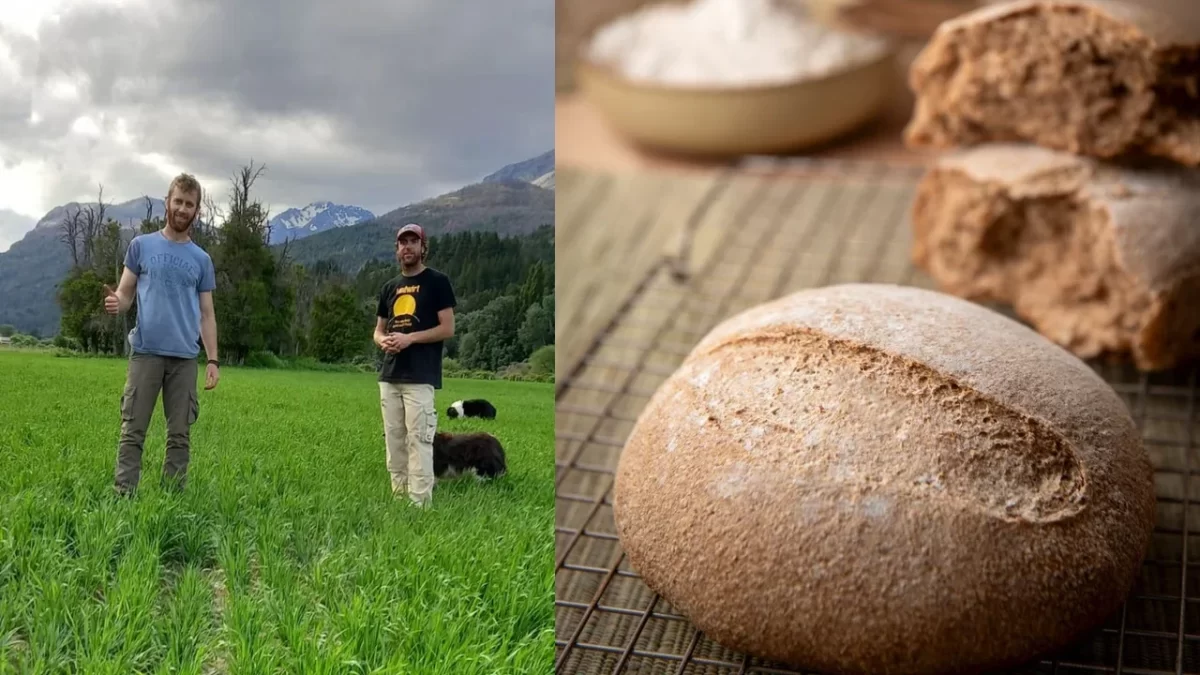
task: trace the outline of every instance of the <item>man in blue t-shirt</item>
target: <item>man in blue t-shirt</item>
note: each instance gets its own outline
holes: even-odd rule
[[[190,457],[190,427],[198,418],[197,375],[198,336],[202,341],[207,358],[205,389],[214,389],[219,379],[216,321],[211,294],[215,287],[215,270],[210,256],[190,239],[190,228],[198,215],[202,189],[193,175],[181,174],[170,183],[166,203],[166,225],[157,232],[138,236],[130,243],[117,291],[105,286],[104,308],[111,314],[127,311],[136,297],[138,309],[136,324],[128,336],[131,352],[126,383],[121,400],[121,432],[115,471],[115,491],[126,495],[138,487],[145,434],[161,390],[167,427],[166,454],[163,469],[164,482],[183,489]]]

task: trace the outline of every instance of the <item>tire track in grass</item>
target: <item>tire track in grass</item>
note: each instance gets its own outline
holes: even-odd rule
[[[207,572],[204,576],[204,584],[210,591],[210,626],[216,627],[215,633],[223,633],[227,631],[228,591],[226,586],[224,573],[219,567]],[[228,641],[223,637],[218,637],[215,643],[213,649],[205,660],[203,675],[225,675],[229,672],[228,665]]]

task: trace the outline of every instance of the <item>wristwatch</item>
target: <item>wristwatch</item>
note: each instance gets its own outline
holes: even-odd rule
[[[214,359],[209,359],[206,364],[214,365],[218,367],[219,369],[220,365],[220,364],[218,360]]]

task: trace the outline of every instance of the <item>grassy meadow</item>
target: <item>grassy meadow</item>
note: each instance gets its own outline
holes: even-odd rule
[[[550,384],[447,379],[437,396],[440,430],[488,430],[505,446],[510,473],[490,485],[468,478],[438,485],[431,511],[412,510],[390,496],[375,375],[224,368],[218,389],[200,392],[200,415],[192,431],[192,452],[187,491],[176,495],[158,486],[166,436],[160,401],[148,431],[139,493],[132,500],[117,499],[110,490],[119,433],[119,402],[127,363],[116,359],[62,358],[17,350],[0,354],[0,673],[385,673],[434,675],[550,672],[553,660],[553,388]],[[482,396],[496,403],[499,418],[491,422],[447,419],[443,411],[456,398]]]

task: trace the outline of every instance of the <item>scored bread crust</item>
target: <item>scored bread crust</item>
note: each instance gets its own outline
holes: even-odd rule
[[[1152,471],[1133,421],[1112,389],[1079,360],[1013,320],[952,296],[913,288],[855,284],[801,292],[748,310],[712,330],[654,395],[635,425],[620,460],[614,492],[614,516],[622,547],[646,584],[720,644],[774,660],[828,672],[927,673],[970,672],[1016,664],[1067,643],[1111,614],[1129,591],[1149,542],[1155,513]]]
[[[938,282],[942,290],[973,300],[1006,303],[1047,337],[1083,358],[1129,355],[1142,370],[1170,369],[1200,353],[1200,312],[1187,299],[1200,297],[1200,230],[1195,219],[1200,210],[1200,173],[1162,162],[1122,163],[1105,162],[1027,144],[989,144],[954,151],[940,157],[918,184],[912,211],[914,262]]]
[[[1160,156],[1190,166],[1200,165],[1200,11],[1169,15],[1150,8],[1112,0],[1015,0],[983,7],[942,23],[909,68],[909,84],[916,97],[914,114],[902,135],[911,147],[945,148],[991,142],[1025,141],[1064,151],[1104,158],[1143,154]]]

